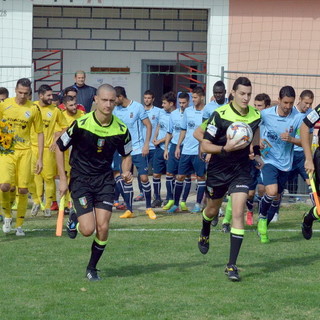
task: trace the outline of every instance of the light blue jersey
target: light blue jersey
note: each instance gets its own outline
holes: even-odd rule
[[[278,111],[278,106],[273,106],[275,107],[268,108],[261,111],[262,120],[260,128],[260,133],[263,143],[267,146],[265,150],[262,151],[264,162],[272,165],[282,171],[290,171],[292,166],[294,144],[281,140],[281,133],[290,132],[290,136],[295,137],[304,117],[304,114],[299,113],[294,107],[291,113],[285,117],[279,116]]]
[[[183,114],[183,111],[182,113],[180,108],[179,108],[170,113],[170,120],[169,124],[168,133],[172,134],[172,136],[171,143],[176,144],[178,143],[180,133],[181,129],[181,125],[184,112]]]
[[[128,128],[131,135],[132,141],[132,151],[131,155],[141,154],[144,143],[143,129],[144,125],[141,121],[145,119],[149,117],[148,116],[142,104],[135,101],[133,101],[126,107],[120,106],[116,106],[113,112],[117,117],[125,123]]]
[[[212,113],[219,107],[228,103],[228,99],[226,97],[224,104],[221,105],[216,102],[217,101],[212,101],[205,105],[204,109],[203,110],[203,120],[205,120],[209,119]]]
[[[312,108],[310,108],[305,112],[307,113],[302,113],[298,110],[296,106],[294,106],[294,110],[295,109],[302,115],[304,115],[304,117],[308,115],[312,110]],[[303,148],[299,146],[295,145],[294,146],[294,151],[303,152]],[[295,138],[300,139],[300,128],[299,128],[295,137]],[[311,134],[313,132],[313,128],[311,128],[310,131]]]
[[[155,106],[148,110],[145,109],[146,112],[148,116],[152,126],[152,132],[150,140],[149,149],[152,150],[156,148],[152,142],[154,137],[155,131],[159,121],[159,115],[162,109]],[[145,140],[146,134],[146,126],[143,126],[143,136]]]
[[[170,112],[166,112],[166,111],[162,109],[160,112],[159,123],[159,129],[157,139],[158,140],[165,138],[169,128],[170,118]],[[164,151],[165,147],[165,143],[164,142],[159,145]],[[168,147],[169,149],[170,147],[170,143]]]
[[[201,110],[196,110],[195,107],[189,107],[185,109],[182,120],[181,127],[182,130],[186,130],[186,133],[185,138],[183,142],[183,147],[182,154],[189,155],[198,155],[199,142],[193,136],[194,131],[198,128],[197,127],[201,125],[202,121],[203,113],[203,109]]]

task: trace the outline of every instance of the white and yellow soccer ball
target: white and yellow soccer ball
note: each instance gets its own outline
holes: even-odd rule
[[[233,123],[228,127],[227,132],[227,136],[228,136],[232,139],[241,140],[245,141],[248,145],[251,143],[253,137],[253,133],[251,128],[248,124],[238,121]]]

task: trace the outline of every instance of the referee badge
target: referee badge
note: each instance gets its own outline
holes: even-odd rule
[[[207,190],[210,196],[213,196],[214,191],[212,187],[207,186]]]
[[[84,208],[87,208],[87,201],[86,197],[81,197],[80,199],[79,197],[79,201],[80,205]]]
[[[102,152],[103,147],[105,143],[105,139],[98,139],[97,144],[97,148],[98,146],[97,152]]]

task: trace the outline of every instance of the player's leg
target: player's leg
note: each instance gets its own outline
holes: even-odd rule
[[[15,181],[16,156],[16,154],[1,155],[0,178],[1,189],[2,195],[2,211],[4,215],[3,223],[3,232],[8,234],[11,230],[12,217],[11,210],[11,193],[10,191]]]
[[[206,163],[200,159],[197,155],[193,155],[195,156],[191,156],[191,160],[193,169],[197,177],[197,188],[196,203],[192,211],[194,213],[200,213],[201,211],[201,203],[205,192],[206,184],[206,180],[205,182],[206,176],[205,177],[206,167]]]
[[[247,198],[247,192],[241,192],[241,185],[237,188],[234,184],[234,186],[230,188],[232,203],[232,225],[230,235],[230,249],[229,260],[225,272],[228,276],[231,281],[239,281],[240,279],[236,265],[241,246],[243,241],[244,233],[244,216],[243,209],[245,205]],[[240,191],[238,192],[231,192],[233,191]]]
[[[183,191],[180,203],[180,207],[181,211],[189,211],[188,206],[187,208],[186,202],[188,198],[191,188],[192,178],[191,180],[191,175],[188,175],[185,177]]]
[[[265,186],[265,193],[260,202],[259,209],[259,213],[258,230],[260,237],[262,243],[268,243],[269,241],[267,230],[267,219],[268,211],[270,208],[272,203],[276,198],[278,194],[278,180],[279,170],[275,167],[267,163],[261,170],[263,183]]]
[[[206,189],[207,199],[207,204],[206,208],[202,212],[202,227],[199,238],[198,243],[198,248],[202,254],[206,254],[209,249],[209,239],[210,235],[211,223],[214,219],[214,218],[218,216],[219,210],[223,201],[223,197],[227,190],[227,186],[217,187],[212,187],[207,185]]]
[[[179,160],[175,158],[175,154],[176,144],[172,144],[169,148],[169,152],[167,165],[166,182],[166,186],[168,198],[168,202],[167,203],[163,208],[163,210],[169,210],[174,204],[174,193],[173,195],[174,190],[175,180],[175,176],[178,172],[178,170]]]
[[[55,183],[54,178],[56,171],[57,171],[56,166],[55,154],[52,152],[47,148],[45,148],[43,156],[43,169],[41,173],[42,176],[44,180],[45,188],[44,192],[45,196],[45,201],[44,216],[46,217],[50,217],[51,215],[51,210],[50,208],[53,201],[53,199],[55,191]]]
[[[156,215],[152,209],[151,206],[151,185],[148,178],[148,164],[147,157],[142,156],[142,154],[137,154],[139,155],[133,155],[132,158],[132,162],[137,169],[137,170],[140,175],[144,196],[146,200],[146,213],[149,217],[151,219],[156,219]]]
[[[222,232],[227,233],[229,233],[231,229],[232,211],[232,200],[230,196],[228,196],[227,199],[227,203],[225,211],[225,215],[223,220],[222,223]]]
[[[16,178],[19,198],[17,208],[16,229],[16,236],[24,236],[24,231],[23,233],[22,227],[27,210],[28,198],[28,187],[30,183],[31,179],[31,169],[30,165],[32,156],[32,152],[30,148],[29,150],[19,150],[20,155],[17,162],[16,169]],[[17,153],[17,149],[15,152]],[[25,169],[28,168],[28,170]]]
[[[164,152],[164,150],[159,147],[155,149],[155,151],[153,159],[153,167],[152,165],[153,171],[153,180],[154,194],[154,198],[155,198],[152,204],[152,208],[161,207],[162,203],[161,196],[161,175],[166,173],[166,161],[163,156]]]
[[[301,225],[303,237],[307,240],[311,239],[312,235],[312,230],[313,222],[317,220],[319,221],[320,219],[320,212],[318,212],[316,206],[313,206],[309,211],[309,212],[304,214],[303,219],[302,225]],[[320,152],[319,148],[317,148],[314,154],[314,155],[315,177],[317,190],[318,192],[318,188],[320,179]]]

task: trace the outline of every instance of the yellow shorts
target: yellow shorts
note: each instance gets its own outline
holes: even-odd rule
[[[55,153],[49,150],[49,148],[44,148],[43,157],[43,169],[41,173],[40,173],[44,180],[48,180],[53,179],[56,175],[56,164]],[[31,168],[32,172],[34,172],[36,167],[36,163],[38,158],[38,147],[32,146],[32,159]]]
[[[16,148],[14,154],[0,155],[0,183],[8,183],[12,185],[15,185],[19,188],[28,188],[29,183],[31,179],[31,170],[30,166],[32,155],[31,149],[17,150]]]

